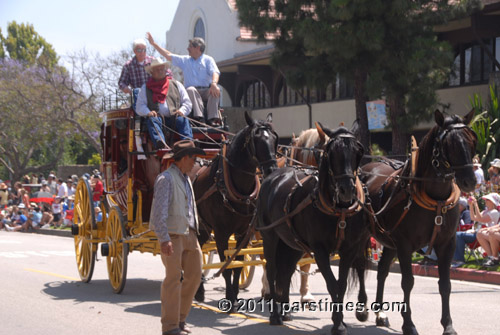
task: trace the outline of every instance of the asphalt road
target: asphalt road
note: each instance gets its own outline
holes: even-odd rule
[[[160,286],[164,270],[159,257],[134,252],[129,255],[129,268],[125,290],[121,295],[114,294],[109,285],[105,260],[99,257],[92,281],[88,284],[80,283],[75,261],[72,238],[0,231],[0,334],[160,334]],[[261,284],[260,279],[262,271],[259,267],[250,287],[240,293],[240,298],[245,299],[249,312],[229,315],[218,310],[219,300],[224,297],[224,282],[220,277],[207,283],[206,304],[195,303],[188,320],[195,334],[211,335],[216,334],[329,334],[331,326],[330,313],[326,311],[302,311],[293,313],[293,320],[285,325],[272,327],[267,324],[268,315],[265,304],[259,302]],[[499,312],[500,286],[452,281],[451,309],[455,328],[459,334],[497,334],[500,324]],[[412,297],[412,316],[420,334],[441,334],[440,315],[441,305],[436,278],[416,277]],[[374,324],[374,314],[370,313],[368,321],[363,323],[356,320],[353,312],[346,312],[345,319],[351,335],[371,334],[401,334],[402,319],[399,312],[387,312],[391,323],[391,328],[377,328]],[[403,300],[399,274],[391,274],[387,280],[385,301],[392,304]],[[321,274],[310,277],[310,285],[317,301],[329,301]],[[367,275],[367,291],[370,302],[375,298],[376,274],[370,271]],[[299,301],[298,277],[294,278],[291,298],[292,303]],[[349,291],[345,302],[356,302],[357,291],[355,287]]]

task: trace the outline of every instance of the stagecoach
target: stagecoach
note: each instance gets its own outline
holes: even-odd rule
[[[104,192],[99,205],[102,215],[102,221],[97,221],[93,200],[93,192],[89,179],[83,177],[79,180],[75,196],[75,212],[72,232],[74,240],[78,272],[83,282],[91,282],[98,249],[106,260],[110,283],[114,292],[119,293],[123,291],[126,282],[128,254],[133,251],[146,252],[156,255],[160,253],[160,247],[155,233],[149,229],[149,219],[152,202],[154,181],[157,175],[169,167],[173,160],[163,158],[171,149],[154,150],[144,126],[144,119],[137,116],[131,107],[109,109],[101,113],[102,121],[100,139],[103,153],[101,169]],[[224,124],[220,128],[193,127],[194,138],[200,140],[207,155],[201,158],[206,160],[211,159],[219,153],[219,145],[227,128]],[[210,264],[216,247],[210,242],[203,246],[204,261]],[[171,144],[180,138],[173,129],[171,137],[166,139]],[[247,273],[252,270],[247,268],[245,272]]]

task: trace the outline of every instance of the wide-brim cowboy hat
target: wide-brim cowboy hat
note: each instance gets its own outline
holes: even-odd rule
[[[167,62],[163,60],[156,58],[151,62],[151,64],[147,66],[145,66],[145,71],[150,74],[153,68],[159,66],[167,66]]]
[[[187,140],[182,140],[175,143],[174,144],[171,152],[166,154],[164,158],[168,159],[173,158],[177,160],[187,155],[193,155],[197,156],[202,155],[206,155],[206,153],[203,149],[199,148],[196,147],[193,141]]]
[[[8,188],[8,187],[5,183],[1,183],[0,185],[0,189],[3,190],[9,189]]]

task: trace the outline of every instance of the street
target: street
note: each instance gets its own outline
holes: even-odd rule
[[[164,275],[160,257],[136,252],[129,254],[127,282],[123,293],[119,295],[113,293],[108,281],[106,263],[99,253],[92,280],[89,284],[81,283],[77,272],[72,238],[35,234],[0,231],[0,296],[2,300],[0,308],[0,334],[160,334],[160,285]],[[209,281],[206,285],[206,303],[195,303],[187,322],[193,329],[193,334],[329,334],[332,325],[329,311],[315,311],[306,310],[293,313],[293,319],[284,326],[268,326],[267,306],[259,301],[260,295],[262,269],[258,267],[250,287],[240,292],[240,298],[245,299],[247,312],[229,315],[218,310],[220,299],[224,298],[224,285],[222,277]],[[500,286],[452,281],[451,310],[455,330],[460,334],[497,334],[499,325],[498,311],[500,296]],[[411,302],[413,320],[420,334],[441,334],[443,329],[440,324],[441,302],[436,278],[416,277]],[[365,324],[356,320],[354,312],[345,312],[345,320],[351,335],[371,334],[400,334],[402,322],[399,312],[388,312],[391,328],[375,328],[373,312]],[[391,273],[387,280],[384,300],[394,306],[402,300],[403,293],[400,287],[401,275]],[[318,303],[331,301],[328,297],[322,276],[318,274],[310,277],[310,287]],[[370,270],[367,274],[367,293],[371,304],[375,296],[376,273]],[[298,276],[294,276],[291,298],[292,303],[300,300]],[[344,301],[356,303],[357,289],[355,284]]]

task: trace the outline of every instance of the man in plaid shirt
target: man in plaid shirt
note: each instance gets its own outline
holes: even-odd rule
[[[120,78],[118,83],[120,88],[124,93],[131,94],[134,89],[140,89],[150,76],[145,70],[145,66],[149,66],[154,58],[146,55],[146,41],[142,39],[136,39],[133,44],[133,51],[135,55],[132,59],[127,62],[123,67]]]

